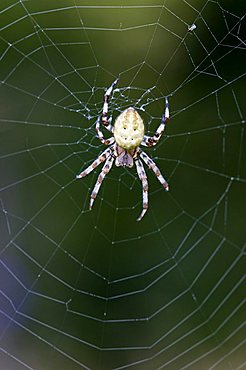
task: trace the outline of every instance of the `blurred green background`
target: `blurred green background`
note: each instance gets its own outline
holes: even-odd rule
[[[239,369],[243,362],[243,300],[242,279],[245,268],[243,257],[245,242],[245,42],[245,5],[243,1],[169,0],[163,1],[84,1],[74,0],[12,1],[2,0],[0,6],[0,89],[1,177],[0,210],[1,232],[0,269],[0,370],[33,369],[37,370],[114,369]],[[113,167],[103,184],[92,211],[88,211],[90,194],[100,170],[79,181],[74,177],[94,160],[104,148],[96,137],[95,122],[101,111],[105,89],[119,76],[119,82],[109,105],[114,120],[123,109],[134,105],[144,119],[147,134],[152,134],[160,122],[164,107],[164,97],[169,96],[171,119],[158,146],[145,150],[155,161],[169,182],[170,192],[165,193],[151,171],[147,171],[149,186],[149,210],[141,222],[136,222],[142,206],[141,186],[134,170]],[[187,27],[194,22],[197,27],[191,34]]]

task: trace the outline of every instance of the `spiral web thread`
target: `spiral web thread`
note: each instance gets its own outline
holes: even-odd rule
[[[85,5],[83,1],[59,1],[52,2],[5,1],[0,5],[1,25],[1,149],[2,175],[0,201],[1,226],[0,279],[0,364],[5,369],[211,369],[243,369],[245,365],[243,325],[244,302],[242,293],[244,244],[243,199],[245,192],[245,104],[243,94],[245,46],[245,16],[240,9],[229,9],[220,1],[140,2],[114,5],[110,3]],[[76,175],[88,166],[105,148],[96,137],[95,123],[102,108],[104,91],[118,76],[120,80],[112,95],[109,107],[114,119],[125,107],[134,106],[144,118],[147,134],[151,134],[159,124],[164,107],[164,97],[169,96],[171,119],[160,142],[155,148],[146,150],[165,174],[170,184],[170,191],[167,195],[151,173],[147,171],[149,186],[149,211],[139,224],[134,222],[141,207],[141,188],[135,170],[112,169],[97,197],[93,211],[89,211],[89,198],[100,168],[86,178],[78,181]],[[128,43],[136,48],[136,58],[132,55],[130,61],[113,59],[126,53]]]

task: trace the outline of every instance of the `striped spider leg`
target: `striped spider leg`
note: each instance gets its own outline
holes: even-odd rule
[[[75,177],[78,179],[82,178],[86,176],[94,170],[95,168],[106,160],[112,152],[112,147],[109,147],[99,155],[97,159],[93,161],[93,163],[84,170],[78,175]]]
[[[149,147],[155,146],[157,144],[161,137],[164,131],[166,124],[170,118],[169,109],[169,104],[167,96],[165,99],[165,108],[164,113],[162,117],[161,123],[155,132],[153,136],[150,136],[144,135],[144,138],[141,144],[142,145]]]
[[[91,194],[90,204],[89,208],[91,211],[95,198],[96,198],[102,183],[105,177],[108,173],[112,167],[114,160],[115,159],[113,155],[110,155],[107,159],[102,169],[102,170],[97,179],[97,181]]]
[[[114,88],[118,81],[118,79],[116,79],[112,84],[106,91],[104,95],[104,99],[103,108],[102,114],[100,115],[99,116],[96,123],[96,128],[98,135],[99,138],[103,144],[108,145],[109,145],[108,140],[104,138],[104,136],[101,130],[101,124],[109,131],[112,133],[113,129],[112,125],[111,124],[112,117],[109,117],[108,114],[108,104],[110,96],[111,95]]]
[[[139,178],[142,183],[142,187],[143,207],[142,211],[140,215],[137,219],[137,221],[140,221],[143,217],[147,211],[148,207],[148,183],[146,173],[143,165],[140,159],[136,159],[135,162]]]
[[[99,165],[105,161],[106,161],[102,169],[102,170],[97,179],[97,181],[91,194],[90,205],[90,210],[91,210],[95,199],[97,195],[103,181],[106,175],[110,170],[114,161],[115,157],[114,153],[114,145],[108,147],[105,151],[101,153],[95,161],[88,167],[78,175],[75,177],[78,179],[82,178],[86,176],[91,172]]]
[[[140,155],[140,156],[142,159],[146,164],[154,173],[159,181],[166,191],[170,190],[169,189],[169,186],[167,182],[163,176],[162,175],[159,169],[155,163],[145,152],[141,150]]]

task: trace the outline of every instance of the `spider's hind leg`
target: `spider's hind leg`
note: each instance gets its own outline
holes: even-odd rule
[[[143,151],[141,151],[140,154],[141,159],[144,161],[149,168],[150,169],[153,171],[156,176],[158,180],[166,191],[167,191],[169,190],[169,186],[166,180],[162,175],[159,168],[157,166],[155,162]]]
[[[93,171],[96,167],[102,163],[109,157],[113,150],[113,146],[112,146],[108,148],[99,155],[97,159],[93,161],[93,163],[84,170],[78,175],[75,177],[78,179],[82,178],[86,176]]]
[[[107,175],[111,168],[113,164],[114,160],[114,156],[112,155],[108,157],[102,169],[102,170],[97,179],[97,181],[91,194],[90,204],[89,208],[91,211],[95,198],[96,198],[103,181],[106,175]]]
[[[143,217],[147,211],[148,207],[148,183],[146,173],[144,169],[142,162],[138,159],[135,160],[138,176],[142,183],[142,191],[143,203],[143,207],[142,211],[140,215],[137,219],[137,221],[140,221]]]

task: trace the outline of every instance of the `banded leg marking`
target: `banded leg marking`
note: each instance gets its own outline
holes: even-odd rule
[[[142,183],[142,191],[143,203],[143,207],[142,211],[140,215],[137,219],[137,221],[140,221],[143,217],[147,211],[148,207],[148,183],[146,173],[143,165],[141,161],[142,160],[136,159],[136,162],[135,160],[138,176]]]
[[[157,178],[167,192],[169,190],[169,186],[167,182],[163,176],[162,175],[159,169],[155,163],[145,152],[141,151],[140,156],[146,164],[155,174]]]
[[[161,137],[165,129],[166,124],[170,118],[169,107],[168,99],[166,96],[165,101],[165,108],[164,113],[162,117],[161,123],[155,132],[156,133],[152,136],[149,136],[145,135],[143,140],[141,144],[148,147],[151,147],[157,144]]]
[[[78,175],[75,177],[78,179],[82,178],[86,176],[95,169],[95,168],[106,160],[112,152],[112,147],[109,147],[99,155],[97,159],[88,167],[84,170]]]
[[[103,111],[101,117],[100,115],[100,119],[103,125],[111,132],[112,132],[112,126],[110,122],[110,118],[108,115],[108,103],[113,90],[118,81],[118,79],[116,79],[112,84],[106,91],[104,97]]]
[[[91,194],[90,204],[89,208],[91,211],[95,198],[96,198],[102,183],[105,177],[108,173],[110,170],[112,166],[114,161],[114,157],[113,156],[109,156],[111,157],[108,157],[102,169],[102,170],[97,179],[97,181]]]

